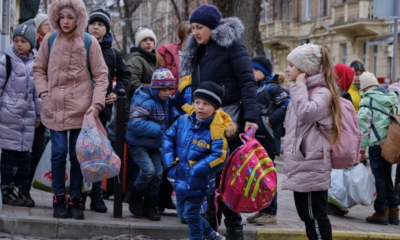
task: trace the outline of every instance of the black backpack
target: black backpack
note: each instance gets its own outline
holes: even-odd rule
[[[7,84],[8,81],[10,77],[12,68],[11,64],[11,60],[10,56],[6,55],[6,79],[4,84],[3,86],[3,90]]]

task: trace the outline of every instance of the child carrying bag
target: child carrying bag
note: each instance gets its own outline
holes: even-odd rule
[[[94,118],[93,114],[91,113],[84,116],[82,128],[77,140],[76,149],[77,158],[81,166],[81,170],[84,177],[93,182],[98,182],[115,176],[119,174],[121,166],[121,161],[114,151],[107,137],[106,131],[98,118]]]
[[[240,137],[244,144],[239,147],[230,155],[221,175],[220,186],[215,192],[215,202],[217,207],[218,196],[232,211],[239,213],[249,213],[256,212],[269,206],[271,203],[277,191],[277,173],[274,167],[274,164],[263,147],[254,137],[255,131],[251,129],[245,134],[240,134]]]

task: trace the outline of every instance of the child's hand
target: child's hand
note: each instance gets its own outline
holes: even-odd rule
[[[117,96],[116,94],[112,92],[113,93],[111,93],[106,97],[105,102],[106,105],[112,104],[117,100]]]
[[[304,73],[300,73],[296,78],[296,82],[300,83],[304,83],[305,84],[307,80],[306,77],[307,79],[307,75]]]
[[[92,106],[86,111],[85,115],[87,115],[91,113],[92,112],[94,117],[98,117],[99,111],[99,109],[95,108],[97,107]]]
[[[40,122],[36,121],[34,125],[35,129],[36,128],[40,125]]]

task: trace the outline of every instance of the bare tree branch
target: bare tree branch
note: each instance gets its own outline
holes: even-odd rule
[[[173,7],[178,20],[178,23],[181,23],[181,19],[177,4],[176,4],[175,0],[170,0],[171,3]]]

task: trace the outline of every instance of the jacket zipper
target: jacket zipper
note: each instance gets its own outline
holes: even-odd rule
[[[22,133],[21,144],[21,151],[23,151],[24,134],[25,124],[25,119],[28,108],[27,102],[29,86],[29,72],[25,63],[26,80],[26,84],[25,101],[24,112],[22,120],[23,121],[22,130],[21,135]],[[35,123],[36,121],[36,113],[35,115]]]

